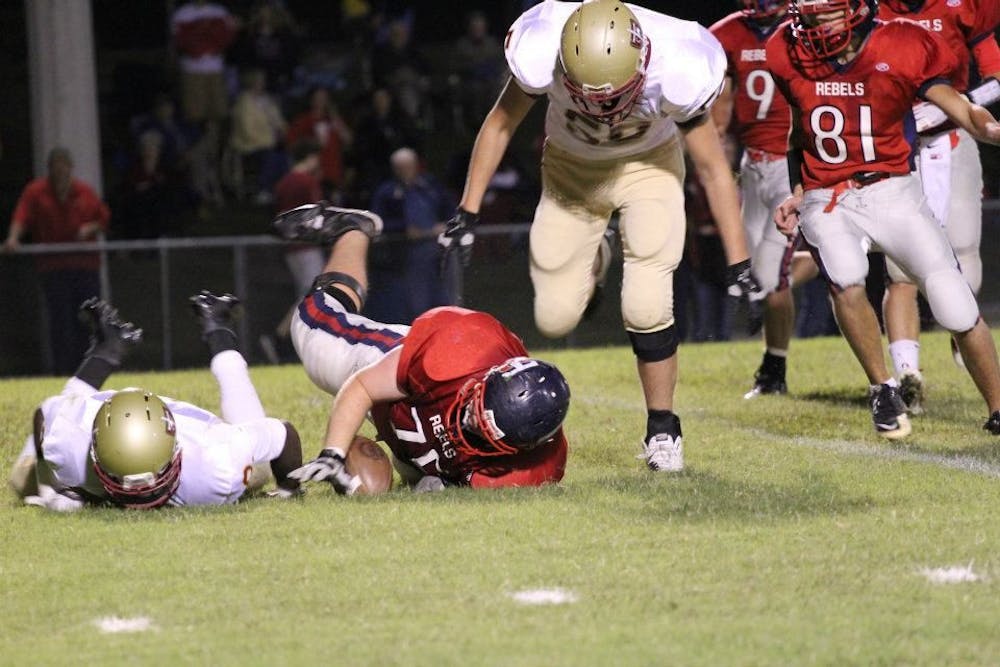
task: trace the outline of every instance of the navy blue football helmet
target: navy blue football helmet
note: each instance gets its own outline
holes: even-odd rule
[[[468,381],[458,395],[447,415],[447,428],[458,449],[469,455],[482,456],[507,455],[530,450],[551,439],[561,425],[568,411],[570,396],[569,386],[560,371],[552,364],[527,357],[515,357],[489,370],[482,379]]]

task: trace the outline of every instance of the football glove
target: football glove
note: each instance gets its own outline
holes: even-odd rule
[[[761,287],[751,273],[751,263],[749,258],[735,264],[728,266],[726,276],[727,292],[730,297],[739,298],[749,298],[751,294],[756,294],[761,291]]]
[[[446,222],[445,230],[439,235],[437,240],[443,251],[443,257],[447,258],[448,254],[455,251],[459,252],[459,257],[462,266],[468,266],[471,260],[473,243],[475,239],[473,228],[479,221],[479,215],[467,211],[460,206],[451,220]]]
[[[362,483],[359,477],[350,475],[346,469],[344,455],[333,449],[323,449],[316,458],[302,466],[288,473],[288,477],[302,482],[323,481],[329,482],[337,493],[343,495],[352,495]]]
[[[439,477],[431,475],[428,475],[421,478],[414,486],[413,490],[417,493],[423,493],[434,492],[444,490],[445,486],[443,480]]]
[[[39,484],[38,489],[38,495],[26,496],[24,500],[25,505],[42,507],[50,511],[63,512],[74,512],[83,508],[84,503],[74,492],[67,490],[61,492],[56,490],[52,487],[45,484]]]

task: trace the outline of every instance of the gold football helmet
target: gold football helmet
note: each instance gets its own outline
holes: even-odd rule
[[[164,401],[154,394],[138,389],[118,391],[105,401],[95,416],[90,454],[95,472],[112,501],[124,507],[146,509],[158,507],[166,503],[179,485],[181,465],[181,449],[177,443],[174,417]]]
[[[643,91],[650,54],[650,44],[633,12],[619,0],[593,0],[582,3],[570,16],[562,30],[559,58],[565,74],[564,83],[578,109],[589,117],[607,124],[616,124],[627,116]]]

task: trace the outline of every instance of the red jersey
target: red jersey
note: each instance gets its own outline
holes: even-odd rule
[[[397,375],[397,385],[409,397],[396,403],[376,405],[372,414],[380,438],[386,442],[396,457],[418,467],[427,475],[439,476],[448,483],[477,487],[530,486],[559,481],[563,475],[567,451],[567,444],[561,427],[549,441],[528,452],[502,456],[478,457],[460,452],[446,431],[445,416],[462,388],[470,379],[482,379],[488,370],[512,357],[528,355],[521,340],[493,317],[485,313],[454,307],[441,307],[430,310],[415,319],[409,332],[403,339]]]
[[[861,50],[851,62],[841,67],[812,58],[792,36],[789,23],[769,39],[766,46],[769,66],[779,89],[798,113],[804,136],[803,187],[807,189],[830,187],[860,172],[908,173],[913,170],[912,157],[916,135],[911,110],[913,102],[934,84],[951,83],[958,61],[939,37],[912,22],[896,20],[888,23],[877,21]]]
[[[765,44],[772,31],[763,32],[739,10],[720,20],[710,28],[711,33],[717,38],[726,53],[728,64],[727,74],[733,83],[733,124],[740,142],[743,146],[776,154],[784,154],[787,149],[789,123],[789,106],[783,96],[777,91],[771,74],[768,70]]]
[[[78,232],[85,223],[97,222],[106,232],[111,212],[89,185],[76,179],[71,181],[69,192],[64,203],[58,200],[48,178],[44,177],[33,180],[27,185],[19,198],[12,217],[13,222],[21,223],[36,243],[59,243],[78,242]],[[100,258],[96,252],[41,255],[35,259],[38,271],[75,270],[99,270]]]
[[[970,52],[977,44],[985,39],[993,37],[993,29],[1000,20],[997,7],[1000,3],[995,0],[926,0],[917,12],[899,12],[894,9],[893,3],[880,3],[878,17],[887,21],[896,18],[901,18],[911,20],[942,37],[958,60],[958,69],[951,83],[959,92],[965,92],[969,86]]]

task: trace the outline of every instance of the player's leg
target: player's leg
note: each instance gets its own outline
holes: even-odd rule
[[[616,186],[614,197],[620,204],[620,229],[624,259],[622,298],[622,316],[634,351],[647,409],[647,427],[643,444],[647,465],[654,470],[674,471],[683,469],[682,433],[679,417],[673,412],[677,373],[677,339],[673,308],[672,276],[683,254],[685,227],[683,196],[684,162],[678,146],[672,145],[658,151],[656,155],[626,163]]]
[[[850,191],[842,195],[831,211],[832,192],[827,189],[807,191],[801,210],[801,232],[806,243],[813,248],[820,269],[831,288],[834,310],[839,326],[869,380],[869,404],[877,434],[889,438],[900,438],[909,435],[911,428],[898,392],[898,385],[886,368],[877,318],[864,289],[868,268],[866,249],[871,242],[870,235],[860,227],[871,215],[870,205],[859,191]]]
[[[613,207],[608,199],[607,176],[615,164],[582,160],[551,146],[546,146],[542,167],[543,190],[530,231],[530,276],[535,291],[534,310],[536,326],[543,335],[553,338],[565,336],[577,326],[595,289],[595,262]]]
[[[920,329],[919,312],[917,301],[917,288],[899,267],[888,257],[886,263],[888,282],[883,299],[883,317],[889,344],[889,353],[893,363],[895,374],[900,384],[902,398],[908,410],[914,414],[922,414],[925,395],[925,388],[919,364],[919,333]]]

